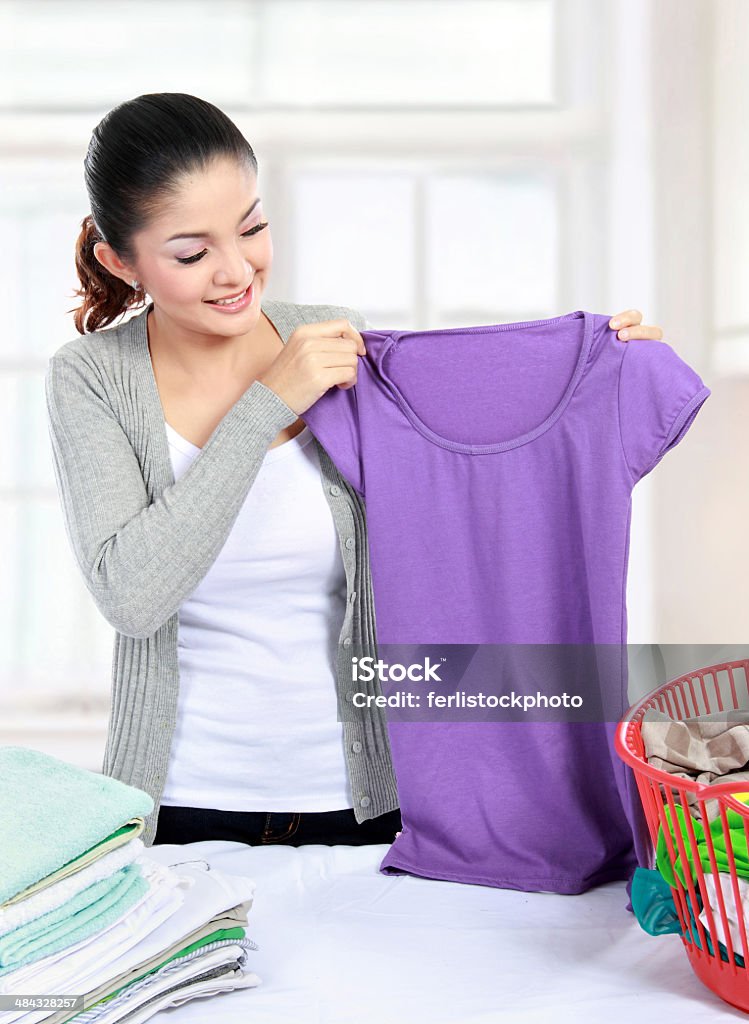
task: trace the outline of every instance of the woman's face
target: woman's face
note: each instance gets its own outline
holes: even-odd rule
[[[273,251],[270,230],[256,191],[257,179],[252,171],[233,160],[221,159],[210,165],[207,171],[186,175],[177,194],[133,241],[137,259],[135,275],[161,313],[185,330],[202,334],[232,336],[248,333],[261,318],[260,298],[271,269]],[[210,301],[236,295],[248,288],[250,300],[236,310],[218,307]]]

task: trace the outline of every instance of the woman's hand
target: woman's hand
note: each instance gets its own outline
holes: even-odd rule
[[[642,313],[634,308],[616,315],[610,320],[609,325],[612,329],[617,330],[617,337],[623,341],[639,339],[662,340],[663,332],[659,326],[641,326]]]
[[[357,379],[358,357],[367,354],[361,335],[346,318],[301,325],[295,329],[274,361],[257,379],[274,392],[298,415],[304,412],[334,385],[342,389],[353,388]]]

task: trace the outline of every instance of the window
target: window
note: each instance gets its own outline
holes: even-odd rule
[[[97,612],[73,561],[61,516],[47,437],[43,382],[48,357],[74,333],[74,241],[88,208],[81,165],[92,129],[111,106],[147,91],[188,91],[213,101],[232,117],[254,147],[260,166],[260,190],[273,232],[275,256],[270,295],[302,302],[334,302],[359,308],[376,327],[418,328],[541,318],[580,308],[607,309],[613,243],[606,236],[612,199],[612,136],[645,119],[642,107],[624,112],[613,101],[616,74],[641,75],[648,57],[637,49],[646,19],[640,5],[586,0],[434,0],[181,0],[177,19],[173,0],[45,3],[41,0],[0,0],[0,116],[3,123],[0,273],[5,324],[0,355],[3,439],[0,473],[3,550],[2,598],[9,613],[0,618],[0,742],[18,741],[34,709],[44,708],[52,736],[89,737],[84,760],[98,768],[109,699],[112,630]],[[749,314],[737,271],[721,331],[746,333]],[[745,72],[739,52],[722,80],[729,90]],[[733,209],[747,180],[738,170],[724,210]],[[724,267],[746,246],[743,229],[734,233]],[[623,58],[614,33],[623,27],[633,31]],[[727,123],[722,137],[732,147],[743,135]],[[739,108],[725,101],[721,108],[739,118]]]

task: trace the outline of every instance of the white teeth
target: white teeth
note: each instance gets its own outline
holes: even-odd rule
[[[230,299],[213,300],[212,304],[231,305],[237,303],[244,298],[247,293],[249,289],[249,285],[242,294],[234,298]]]

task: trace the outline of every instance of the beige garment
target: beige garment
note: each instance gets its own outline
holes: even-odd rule
[[[676,720],[657,710],[651,708],[643,716],[641,731],[646,757],[651,766],[680,778],[692,780],[707,786],[734,781],[738,790],[747,790],[749,781],[749,710],[735,710]],[[709,821],[719,814],[717,799],[705,800],[705,811]],[[693,816],[701,817],[696,794],[687,793],[687,801]]]

